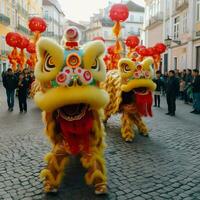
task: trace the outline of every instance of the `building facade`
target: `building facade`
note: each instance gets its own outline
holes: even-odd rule
[[[96,37],[100,36],[104,38],[106,46],[114,45],[115,41],[115,38],[112,32],[112,28],[114,24],[110,19],[109,16],[109,11],[113,3],[110,3],[109,6],[104,9],[101,9],[98,14],[96,14],[90,19],[90,23],[86,31],[86,40],[89,41]],[[140,37],[140,34],[142,29],[144,18],[144,7],[141,6],[137,4],[132,1],[126,1],[122,3],[128,4],[127,5],[129,10],[129,18],[123,23],[122,24],[122,30],[120,38],[123,42],[129,35],[136,35]]]
[[[46,20],[48,25],[47,28],[46,32],[43,34],[46,36],[51,37],[51,38],[56,40],[59,44],[61,40],[63,35],[64,30],[64,24],[65,16],[58,1],[56,0],[43,0],[43,16]]]
[[[42,0],[0,0],[0,73],[5,70],[9,67],[9,64],[7,58],[7,53],[9,52],[10,48],[6,43],[5,41],[5,37],[7,33],[11,31],[15,31],[19,32],[24,35],[28,35],[29,33],[28,27],[27,26],[29,17],[37,15],[38,16],[42,16]]]
[[[196,68],[200,69],[200,5],[200,0],[146,0],[145,13],[145,21],[144,25],[145,31],[145,44],[148,46],[152,46],[158,42],[165,42],[167,38],[170,43],[167,52],[163,55],[162,62],[162,67],[163,71],[167,71],[170,69],[177,69],[182,70],[188,68],[192,69]]]

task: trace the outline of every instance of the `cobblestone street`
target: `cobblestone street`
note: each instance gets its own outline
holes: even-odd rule
[[[66,171],[66,176],[60,189],[58,194],[44,195],[42,185],[39,179],[39,173],[44,166],[43,156],[50,150],[50,146],[43,132],[43,126],[40,112],[31,100],[28,100],[28,114],[19,114],[18,103],[17,98],[15,102],[15,108],[13,113],[8,113],[5,97],[5,92],[0,84],[0,200],[34,200],[38,199],[53,200],[120,200],[160,200],[164,199],[177,200],[181,199],[190,200],[196,200],[200,198],[200,115],[189,114],[192,109],[190,105],[186,105],[179,101],[177,103],[177,113],[176,117],[170,117],[165,115],[166,109],[166,104],[163,98],[161,108],[154,109],[154,117],[146,120],[150,130],[150,137],[147,138],[137,135],[133,143],[126,143],[121,139],[120,130],[119,116],[115,116],[108,121],[107,128],[107,144],[106,155],[109,183],[109,195],[97,198],[93,193],[93,189],[84,184],[84,172],[78,160],[73,158],[70,166]]]

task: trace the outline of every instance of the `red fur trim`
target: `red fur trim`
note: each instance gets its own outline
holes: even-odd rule
[[[90,144],[89,138],[93,124],[93,117],[92,112],[88,112],[81,120],[69,121],[68,121],[59,116],[58,119],[58,123],[59,123],[62,134],[69,146],[71,152],[74,156],[75,155],[81,152],[80,146],[84,147],[83,148],[82,150],[86,152],[89,152],[89,148]]]
[[[135,94],[135,101],[137,109],[141,116],[151,116],[152,118],[152,105],[153,101],[152,94],[150,91],[147,95],[137,94],[139,93]]]

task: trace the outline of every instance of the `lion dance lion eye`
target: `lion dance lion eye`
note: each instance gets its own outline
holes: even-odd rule
[[[121,68],[122,66],[122,68],[125,73],[131,71],[131,70],[128,64],[126,63],[122,63]]]
[[[45,56],[44,71],[48,72],[52,71],[55,67],[55,63],[54,65],[53,60],[52,56],[51,56],[47,53]]]
[[[95,61],[93,65],[91,67],[92,70],[95,71],[100,71],[100,68],[99,63],[97,59],[95,59]]]

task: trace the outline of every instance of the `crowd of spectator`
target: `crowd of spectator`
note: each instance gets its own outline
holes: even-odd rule
[[[162,75],[160,71],[157,71],[156,74],[154,81],[157,85],[157,88],[154,94],[154,106],[156,107],[160,107],[160,96],[161,94],[166,95],[166,98],[168,106],[168,111],[166,114],[171,116],[175,116],[176,107],[176,103],[175,103],[177,98],[184,101],[185,105],[186,104],[192,103],[194,110],[190,112],[196,114],[200,114],[200,79],[199,70],[195,69],[193,70],[189,69],[185,70],[184,68],[184,70],[180,72],[179,70],[171,70],[168,72],[166,72]]]
[[[34,80],[34,73],[28,69],[24,69],[23,71],[17,70],[15,73],[10,67],[8,70],[3,72],[2,75],[3,85],[6,91],[8,108],[8,111],[12,112],[14,107],[14,99],[15,93],[17,97],[18,95],[19,107],[20,113],[25,112],[26,114],[27,110],[27,99],[29,95],[31,87],[31,85]]]

